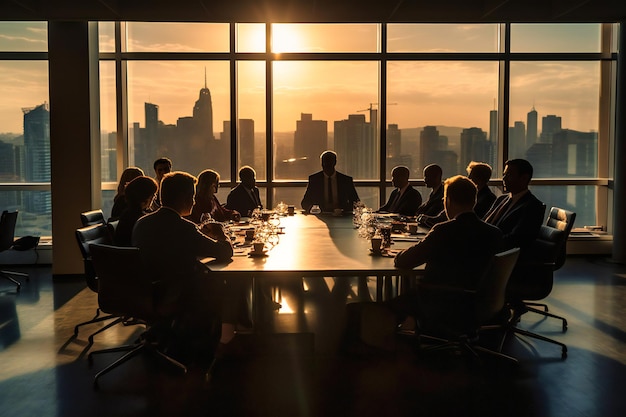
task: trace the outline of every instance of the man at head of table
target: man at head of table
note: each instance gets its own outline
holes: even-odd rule
[[[477,189],[474,183],[465,176],[454,176],[444,182],[444,207],[449,220],[435,225],[419,243],[399,253],[396,257],[394,263],[397,268],[413,268],[426,263],[424,276],[415,292],[398,297],[391,303],[400,321],[410,315],[417,318],[423,325],[434,319],[452,320],[460,315],[472,313],[465,309],[472,308],[463,300],[456,299],[454,294],[441,294],[428,290],[428,284],[450,286],[466,289],[476,289],[478,283],[488,267],[493,256],[502,249],[502,233],[498,228],[483,221],[474,213],[473,209],[476,199]]]
[[[320,158],[322,167],[322,171],[310,175],[306,191],[301,203],[302,208],[309,213],[313,205],[318,205],[323,212],[332,212],[336,210],[341,210],[345,212],[352,212],[354,202],[359,201],[359,198],[353,183],[353,178],[335,170],[335,166],[337,162],[337,155],[334,151],[327,150],[321,154]]]

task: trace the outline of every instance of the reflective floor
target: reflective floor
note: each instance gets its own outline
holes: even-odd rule
[[[626,285],[626,267],[609,263],[605,258],[570,257],[563,269],[557,272],[555,288],[547,301],[552,312],[568,317],[569,330],[562,334],[560,321],[525,315],[519,326],[554,338],[569,345],[568,359],[562,360],[558,346],[534,340],[514,339],[507,343],[506,352],[520,359],[519,367],[511,367],[499,361],[487,360],[480,366],[450,352],[425,355],[414,352],[409,341],[400,340],[395,353],[351,355],[337,354],[345,322],[345,303],[375,296],[374,280],[366,282],[353,279],[305,279],[303,285],[283,282],[273,282],[273,296],[283,304],[280,310],[264,314],[263,336],[242,333],[235,337],[224,357],[216,365],[211,379],[207,384],[199,370],[184,375],[149,357],[136,358],[102,378],[98,392],[92,388],[93,375],[120,355],[97,356],[91,369],[86,358],[86,350],[115,346],[136,339],[141,330],[136,326],[116,326],[94,337],[94,346],[88,346],[88,336],[104,324],[82,326],[77,338],[72,338],[74,325],[93,316],[98,298],[80,281],[52,282],[50,267],[14,268],[32,274],[17,295],[8,281],[0,281],[0,416],[180,416],[184,415],[319,416],[620,416],[626,415]]]

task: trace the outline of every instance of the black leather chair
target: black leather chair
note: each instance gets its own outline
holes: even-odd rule
[[[93,355],[116,352],[127,352],[124,355],[97,373],[94,379],[94,388],[98,389],[98,381],[100,377],[121,365],[146,350],[156,354],[186,373],[187,369],[185,365],[165,353],[163,348],[171,321],[167,311],[163,311],[155,300],[154,294],[155,290],[151,276],[147,275],[143,266],[138,248],[126,247],[120,247],[98,244],[91,244],[90,249],[93,265],[98,277],[98,302],[101,310],[114,316],[131,316],[142,320],[146,325],[146,329],[135,344],[89,352],[88,361],[93,364]]]
[[[98,292],[98,278],[92,263],[90,248],[90,244],[112,244],[113,240],[108,226],[103,223],[93,225],[77,229],[75,233],[78,245],[83,258],[84,268],[84,273],[87,285],[93,292]],[[79,327],[85,325],[113,319],[115,320],[88,337],[91,344],[93,341],[93,336],[101,332],[122,321],[123,319],[115,315],[108,315],[100,316],[101,310],[97,308],[95,316],[90,320],[77,324],[74,329],[74,336],[78,336]]]
[[[518,247],[495,255],[489,268],[476,290],[433,286],[435,290],[458,295],[468,300],[474,307],[474,314],[455,318],[454,322],[437,322],[435,326],[431,326],[420,334],[420,340],[423,351],[428,352],[451,349],[464,352],[475,358],[479,358],[479,352],[515,363],[518,360],[501,352],[511,314],[506,302],[506,290],[508,281],[517,261],[520,251]],[[502,338],[497,350],[490,349],[482,345],[480,339],[482,333],[495,331],[501,332]],[[424,341],[431,345],[423,345]]]
[[[106,222],[103,212],[100,208],[95,210],[88,211],[80,214],[81,222],[83,227],[100,224],[105,224]]]
[[[3,211],[0,217],[0,253],[9,250],[13,246],[15,237],[14,234],[18,215],[18,211],[9,212],[7,211]],[[25,273],[7,270],[0,270],[0,277],[10,281],[16,285],[16,291],[20,291],[21,287],[21,283],[12,277],[14,276],[25,277],[28,282],[29,276]]]
[[[554,279],[553,273],[564,265],[566,258],[566,248],[567,240],[574,224],[576,213],[556,207],[552,207],[545,225],[541,226],[539,236],[535,241],[530,249],[528,257],[515,268],[507,289],[507,297],[515,315],[513,323],[517,323],[525,313],[530,312],[562,320],[562,330],[566,332],[568,324],[566,318],[550,313],[546,304],[535,302],[546,298],[552,292]],[[513,326],[512,331],[517,334],[521,334],[561,346],[563,359],[567,356],[567,348],[565,344],[535,333],[526,331]]]

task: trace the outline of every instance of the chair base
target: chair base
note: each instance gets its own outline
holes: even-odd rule
[[[544,316],[558,319],[562,321],[562,330],[563,332],[567,331],[568,325],[566,318],[548,312],[548,306],[544,304],[532,303],[525,303],[525,310],[529,312],[533,312]],[[542,310],[534,307],[536,306],[545,308]]]
[[[97,354],[121,352],[128,352],[96,374],[94,378],[93,385],[94,389],[99,389],[99,379],[103,376],[136,356],[145,352],[149,352],[157,354],[162,359],[180,369],[184,374],[187,373],[187,366],[164,353],[160,350],[157,343],[150,340],[146,337],[145,331],[140,337],[139,341],[132,345],[126,345],[90,352],[88,356],[89,366],[93,365],[93,355]]]
[[[567,350],[568,352],[567,346],[563,343],[539,334],[518,328],[514,326],[510,326],[512,327],[508,330],[516,335],[520,335],[540,340],[557,345],[561,347],[561,359],[567,359]],[[504,342],[503,338],[501,346]]]
[[[13,276],[25,277],[27,282],[28,280],[29,282],[29,276],[27,273],[15,272],[17,271],[0,270],[0,278],[4,278],[10,281],[16,285],[16,291],[20,291],[21,287],[21,283],[12,277]]]

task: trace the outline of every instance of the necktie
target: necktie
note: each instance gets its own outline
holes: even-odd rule
[[[328,200],[329,206],[331,209],[334,208],[333,196],[332,183],[332,178],[330,177],[328,177]]]
[[[485,221],[488,223],[492,224],[496,224],[499,219],[501,218],[503,214],[505,214],[511,204],[512,200],[509,196],[507,198],[503,200],[502,204],[498,207],[488,216],[487,217]]]

